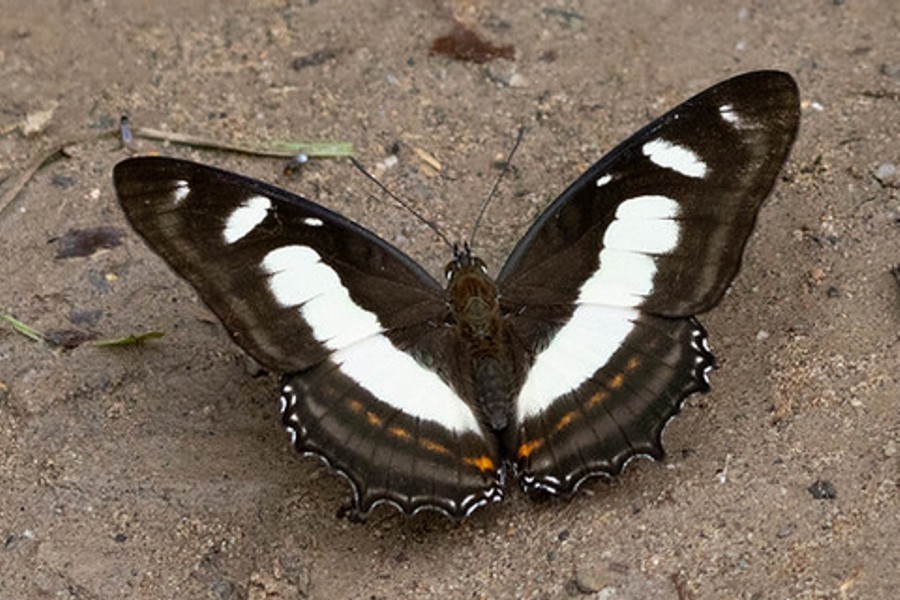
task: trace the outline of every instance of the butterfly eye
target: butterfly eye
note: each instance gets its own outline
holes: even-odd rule
[[[451,261],[445,266],[444,273],[445,277],[447,281],[452,281],[456,271],[456,261]]]

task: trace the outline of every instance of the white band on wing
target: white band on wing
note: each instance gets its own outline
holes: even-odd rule
[[[261,266],[269,276],[269,288],[278,303],[285,307],[296,307],[318,341],[332,351],[331,359],[343,374],[351,378],[381,401],[413,417],[434,422],[450,430],[482,433],[482,429],[471,409],[437,374],[421,365],[411,356],[395,347],[386,335],[376,315],[355,303],[335,270],[328,266],[313,248],[300,245],[291,245],[268,252]]]

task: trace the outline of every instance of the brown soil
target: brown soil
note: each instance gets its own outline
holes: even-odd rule
[[[764,207],[741,273],[722,305],[703,318],[720,361],[710,395],[693,397],[664,435],[669,457],[663,464],[638,461],[613,483],[598,482],[569,502],[533,503],[511,488],[509,498],[457,526],[434,514],[409,518],[383,507],[363,525],[335,518],[348,488],[316,462],[295,457],[277,422],[275,377],[252,378],[253,370],[189,289],[128,230],[110,184],[111,167],[126,155],[113,138],[79,144],[68,157],[41,168],[0,218],[0,308],[44,332],[75,329],[107,338],[158,329],[167,337],[138,347],[105,350],[86,343],[68,352],[30,341],[5,326],[0,333],[0,598],[551,598],[592,594],[604,598],[894,598],[899,585],[900,286],[890,270],[900,262],[900,178],[889,166],[900,164],[900,21],[892,0],[814,1],[788,3],[706,2],[427,2],[276,1],[44,2],[6,0],[0,8],[0,177],[4,192],[31,159],[56,143],[113,126],[124,111],[137,124],[240,141],[295,138],[351,141],[362,161],[373,169],[399,146],[399,163],[381,177],[457,237],[465,235],[518,126],[528,126],[527,138],[480,239],[480,254],[496,268],[538,210],[602,153],[663,110],[729,75],[760,67],[793,72],[802,89],[804,123],[778,190]],[[282,161],[143,143],[140,149],[189,157],[287,186],[359,220],[439,273],[448,253],[427,229],[389,203],[371,197],[372,187],[344,161],[314,161],[299,178],[285,179]],[[428,54],[431,42],[451,30],[451,8],[498,47],[514,45],[516,59],[471,63]],[[92,226],[125,230],[122,243],[84,257],[57,258],[57,237]],[[28,137],[12,127],[24,117],[56,106],[50,121]],[[441,161],[439,175],[417,149]]]

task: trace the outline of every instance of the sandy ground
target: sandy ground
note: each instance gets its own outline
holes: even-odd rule
[[[613,483],[598,482],[569,502],[533,503],[511,488],[509,498],[457,526],[434,514],[408,518],[384,507],[363,525],[335,518],[349,490],[315,461],[295,457],[277,421],[276,378],[258,376],[191,291],[128,230],[111,187],[111,167],[126,155],[113,138],[88,142],[37,172],[14,202],[0,212],[0,309],[43,331],[74,329],[110,338],[158,328],[168,335],[146,346],[112,350],[86,344],[67,352],[30,341],[4,326],[0,332],[0,598],[558,598],[894,598],[900,582],[900,504],[898,494],[900,286],[890,271],[900,260],[900,163],[900,14],[893,0],[809,1],[788,3],[671,1],[518,3],[354,2],[347,0],[187,2],[3,0],[0,7],[0,169],[4,192],[33,157],[65,140],[113,126],[125,111],[135,124],[240,141],[295,138],[350,141],[370,169],[398,150],[399,163],[381,174],[387,186],[412,199],[455,237],[465,236],[518,126],[529,127],[525,143],[481,236],[480,254],[496,269],[538,210],[608,148],[664,110],[729,75],[761,67],[793,72],[802,89],[802,130],[777,190],[764,207],[741,273],[723,303],[703,319],[720,362],[711,394],[693,397],[665,433],[666,462],[637,461]],[[293,180],[283,177],[281,161],[142,143],[141,148],[201,160],[286,186],[358,219],[438,272],[449,254],[429,231],[389,203],[371,198],[371,186],[344,161],[318,161]],[[516,47],[515,59],[476,65],[428,55],[432,39],[450,30],[452,7],[471,19],[486,38]],[[123,244],[80,258],[55,258],[66,231],[101,225],[124,230]],[[55,106],[51,120],[26,137],[15,123]],[[415,149],[434,155],[444,167],[438,175]]]

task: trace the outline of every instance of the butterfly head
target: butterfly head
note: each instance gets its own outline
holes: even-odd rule
[[[473,255],[467,241],[462,246],[454,243],[453,250],[454,259],[445,265],[445,276],[448,282],[448,286],[452,287],[454,281],[461,275],[465,273],[475,273],[487,277],[487,268],[484,262],[479,258]]]

